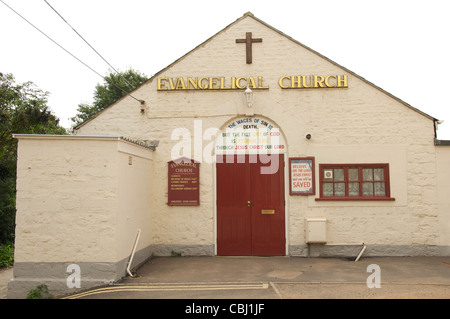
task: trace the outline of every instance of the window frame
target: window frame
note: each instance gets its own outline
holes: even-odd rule
[[[396,198],[392,198],[390,192],[390,184],[389,163],[360,163],[358,164],[319,164],[319,197],[314,200],[319,201],[392,201]],[[371,183],[375,186],[375,183],[384,183],[385,187],[385,196],[363,196],[363,183]],[[323,191],[323,187],[324,183],[345,183],[345,192],[344,196],[336,196],[333,192],[333,196],[324,196]],[[344,181],[328,181],[324,180],[324,169],[344,169]],[[376,180],[373,175],[372,180],[364,180],[362,172],[363,169],[375,169],[379,168],[384,168],[384,180]],[[359,183],[359,196],[349,196],[349,183]],[[358,169],[358,180],[349,180],[349,169],[356,168]]]

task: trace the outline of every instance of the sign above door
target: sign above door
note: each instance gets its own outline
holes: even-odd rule
[[[286,150],[286,145],[282,134],[277,126],[272,122],[262,117],[242,117],[229,122],[216,138],[216,144],[215,149],[217,155],[238,154],[275,154],[284,153]]]

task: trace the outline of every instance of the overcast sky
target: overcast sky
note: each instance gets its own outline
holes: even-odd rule
[[[173,0],[168,1],[132,0],[47,0],[113,67],[121,71],[132,67],[150,77],[249,11],[261,20],[368,80],[409,104],[434,117],[445,122],[439,126],[438,138],[450,140],[450,103],[448,98],[450,69],[450,1],[446,0],[387,0],[366,1],[342,0],[252,1],[238,0],[216,1]],[[103,79],[62,50],[0,2],[1,45],[0,52],[0,72],[13,74],[18,82],[32,81],[42,90],[50,92],[49,105],[64,127],[71,127],[69,118],[75,116],[78,103],[91,103],[95,85],[103,82]],[[42,0],[2,0],[60,44],[100,74],[106,75],[110,67]]]

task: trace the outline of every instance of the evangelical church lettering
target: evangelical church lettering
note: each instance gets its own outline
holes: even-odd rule
[[[262,76],[255,77],[251,76],[252,77],[233,77],[229,78],[223,77],[189,77],[185,78],[181,77],[175,78],[158,78],[157,90],[161,91],[197,90],[240,90],[245,89],[248,87],[252,89],[268,89],[269,87],[264,85],[264,81]]]
[[[247,88],[254,89],[269,89],[269,86],[264,84],[264,80],[262,76],[254,77],[234,77],[228,78],[223,77],[189,77],[185,78],[181,77],[173,78],[157,78],[157,91],[174,91],[197,90],[242,90]],[[348,88],[348,75],[330,75],[326,76],[318,75],[299,75],[297,76],[283,76],[279,78],[278,83],[281,89],[296,89],[319,88]]]
[[[321,75],[308,75],[310,76],[302,75],[298,76],[282,76],[279,80],[279,86],[283,89],[294,89],[317,88],[348,88],[348,75],[329,75],[325,77]]]

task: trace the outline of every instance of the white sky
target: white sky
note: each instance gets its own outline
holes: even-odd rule
[[[249,11],[260,19],[298,41],[363,77],[402,100],[445,123],[439,126],[438,138],[450,140],[450,103],[448,98],[450,67],[450,2],[446,0],[366,0],[340,0],[252,1],[238,0],[216,1],[175,0],[167,1],[132,0],[47,0],[85,39],[117,69],[123,71],[131,67],[150,77]],[[49,105],[64,127],[70,127],[69,117],[75,116],[78,104],[82,102],[92,103],[95,84],[104,82],[101,78],[65,52],[28,24],[0,2],[0,72],[13,74],[18,82],[33,81],[40,89],[50,92]],[[106,75],[109,68],[43,0],[2,0],[72,53],[102,75]]]

